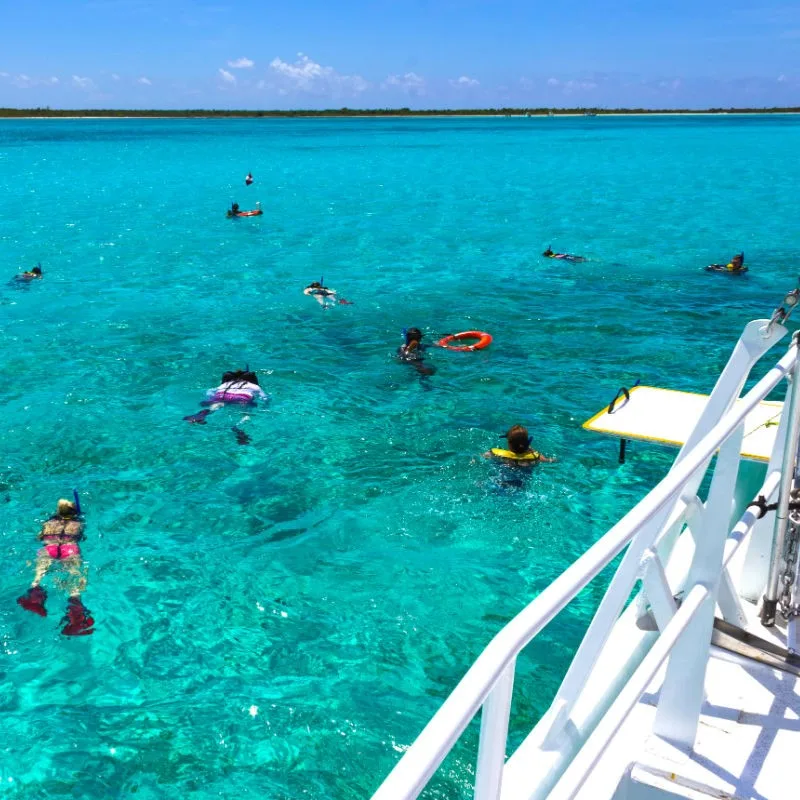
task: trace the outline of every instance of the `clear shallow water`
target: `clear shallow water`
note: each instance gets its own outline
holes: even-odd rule
[[[0,749],[2,795],[14,798],[368,797],[493,633],[644,494],[669,466],[670,452],[633,444],[628,465],[616,465],[616,443],[584,434],[579,424],[633,380],[707,392],[745,322],[770,311],[797,276],[793,199],[800,177],[798,117],[131,121],[0,121],[0,257],[8,278],[41,260],[47,277],[33,286],[0,288],[3,423],[0,707],[5,734]],[[39,523],[77,485],[87,514],[88,605],[97,620],[95,636],[69,640],[58,633],[66,597],[51,580],[46,620],[24,613],[13,602],[29,583]],[[603,586],[593,586],[526,652],[519,665],[511,741],[515,744],[548,703]],[[242,415],[225,409],[200,427],[182,422],[223,372],[249,362],[273,400],[243,424],[253,443],[239,447],[230,429]],[[495,334],[494,345],[480,354],[430,353],[438,372],[425,384],[392,356],[408,324],[439,334],[478,327]],[[537,447],[560,460],[536,470],[524,489],[502,490],[491,465],[477,457],[516,421],[529,424]],[[428,796],[467,797],[472,755],[467,746],[455,752]],[[356,304],[323,311],[300,290],[320,276]],[[739,280],[704,273],[698,268],[744,249],[752,272]],[[227,220],[223,213],[233,199],[248,208],[258,198],[266,213],[259,219]],[[591,258],[574,267],[539,258],[547,244]]]

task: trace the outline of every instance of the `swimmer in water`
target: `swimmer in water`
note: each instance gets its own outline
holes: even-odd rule
[[[248,173],[248,174],[245,179],[245,184],[248,186],[252,184],[253,182],[253,178],[252,173]]]
[[[545,257],[560,260],[564,260],[573,263],[581,263],[587,260],[585,257],[564,253],[555,253],[549,245],[548,248],[541,254]]]
[[[730,262],[726,264],[712,264],[706,267],[706,271],[711,271],[733,273],[743,273],[748,271],[748,269],[744,264],[744,253],[742,252],[732,257]]]
[[[66,625],[61,629],[64,635],[89,635],[93,633],[94,619],[82,603],[81,596],[87,585],[79,543],[84,537],[84,523],[81,519],[76,503],[65,499],[59,499],[56,514],[44,523],[38,537],[44,546],[38,551],[33,582],[27,592],[16,600],[22,608],[43,617],[47,615],[45,604],[47,594],[40,584],[52,566],[56,563],[66,569],[70,580],[67,612],[62,621]]]
[[[321,281],[315,281],[303,289],[303,294],[314,297],[323,309],[336,304],[345,305],[352,305],[353,303],[343,298],[337,298],[336,291],[325,287]]]
[[[43,278],[43,274],[40,263],[31,270],[24,272],[18,276],[17,275],[17,280],[24,281],[29,281]]]
[[[404,330],[404,342],[398,349],[398,356],[400,360],[413,366],[420,375],[430,376],[436,372],[435,368],[424,365],[424,353],[427,348],[422,342],[423,335],[419,328],[412,327]]]
[[[497,459],[506,465],[516,467],[529,468],[540,462],[553,462],[557,459],[547,457],[532,449],[531,445],[532,441],[527,429],[519,424],[510,428],[505,435],[507,442],[507,449],[493,448],[484,453],[484,457]]]
[[[228,213],[228,216],[237,216],[240,212],[240,208],[239,204],[234,202],[233,204],[232,202],[231,208]]]
[[[217,387],[208,391],[206,400],[201,403],[205,408],[198,412],[182,418],[191,424],[207,425],[207,417],[212,413],[227,405],[250,407],[257,405],[258,401],[268,402],[269,397],[261,388],[255,373],[246,368],[244,370],[230,371],[223,374],[221,384]],[[233,429],[238,443],[242,445],[249,444],[250,440],[246,433],[236,426]],[[241,422],[247,421],[248,417],[244,416]]]

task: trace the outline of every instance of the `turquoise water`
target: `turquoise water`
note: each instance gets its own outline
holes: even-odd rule
[[[0,121],[0,256],[8,278],[41,260],[46,276],[34,285],[0,287],[0,362],[3,366],[2,542],[0,707],[5,734],[0,749],[0,795],[12,798],[367,798],[495,632],[649,489],[670,464],[669,451],[633,444],[627,465],[616,465],[616,443],[583,433],[579,424],[634,380],[692,390],[708,390],[745,322],[768,313],[796,280],[795,206],[800,117],[709,118]],[[58,632],[66,598],[53,575],[45,620],[22,611],[14,602],[30,581],[39,523],[77,486],[87,515],[87,604],[96,619],[95,636],[69,639]],[[603,585],[587,590],[520,658],[511,735],[513,745],[546,708]],[[437,373],[424,381],[393,357],[403,326],[438,334],[478,328],[494,334],[494,345],[479,353],[430,352]],[[201,426],[183,422],[223,372],[250,362],[272,402],[248,415],[225,408]],[[524,487],[508,488],[481,454],[517,421],[529,425],[537,447],[559,461],[538,468]],[[467,798],[475,729],[450,759],[427,796]],[[301,288],[321,276],[355,304],[322,310]],[[741,278],[705,274],[699,267],[744,249],[752,272]],[[233,199],[246,208],[261,200],[264,217],[229,221],[223,214]],[[539,257],[546,245],[588,256],[586,264],[568,265]],[[241,447],[230,429],[239,422],[253,441]]]

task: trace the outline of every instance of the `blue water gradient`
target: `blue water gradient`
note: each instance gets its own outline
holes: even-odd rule
[[[41,120],[0,122],[0,255],[7,278],[42,261],[44,281],[0,286],[2,566],[0,700],[0,795],[11,798],[367,798],[497,630],[648,490],[670,464],[670,451],[634,443],[627,465],[616,464],[616,442],[582,432],[579,424],[634,381],[707,392],[746,321],[767,314],[796,280],[797,117],[232,120]],[[30,582],[39,523],[78,486],[87,518],[88,605],[97,621],[95,636],[69,639],[58,632],[66,598],[56,573],[50,581],[47,619],[23,612],[14,602]],[[515,745],[549,702],[603,586],[589,588],[520,658],[510,743]],[[495,336],[492,347],[477,353],[430,352],[436,374],[425,380],[393,357],[403,326],[423,327],[428,338],[465,329],[487,330]],[[224,371],[249,363],[273,401],[248,414],[225,408],[201,426],[183,422]],[[536,469],[523,487],[509,487],[482,454],[517,421],[529,425],[537,448],[559,460]],[[476,732],[474,726],[426,796],[467,798]],[[355,304],[322,310],[301,288],[321,277]],[[745,277],[710,275],[700,269],[744,249],[751,272]],[[231,200],[249,209],[258,199],[266,212],[259,219],[225,219]],[[546,246],[586,255],[587,263],[572,265],[539,257]],[[240,447],[230,428],[237,423],[253,441]]]

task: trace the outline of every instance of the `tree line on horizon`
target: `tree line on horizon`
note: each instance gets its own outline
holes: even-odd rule
[[[41,117],[51,118],[68,117],[153,117],[186,118],[335,117],[365,116],[371,117],[414,116],[534,116],[564,115],[653,114],[708,114],[735,113],[739,114],[800,113],[800,107],[745,108],[665,109],[625,108],[608,109],[580,107],[572,108],[514,108],[510,107],[475,109],[414,109],[406,108],[358,109],[347,108],[316,110],[257,110],[201,109],[176,110],[172,109],[53,109],[49,107],[31,108],[0,108],[0,118]]]

